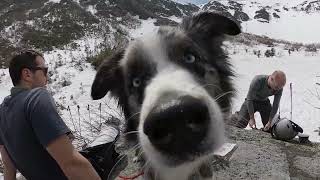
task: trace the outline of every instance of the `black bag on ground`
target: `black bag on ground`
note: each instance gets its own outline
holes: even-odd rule
[[[115,146],[117,139],[118,141],[119,135],[118,130],[111,129],[111,131],[109,127],[109,132],[107,129],[99,138],[95,139],[98,140],[92,144],[92,146],[86,148],[80,151],[80,155],[81,154],[86,158],[87,158],[97,172],[101,178],[103,180],[111,180],[115,178],[120,172],[122,170],[127,166],[127,160],[126,155],[120,155],[116,150]]]
[[[116,163],[118,159],[119,155],[115,150],[115,147],[114,142],[108,142],[110,143],[103,144],[96,146],[87,148],[79,152],[84,156],[84,157],[88,159],[94,168],[102,179],[106,179],[108,178],[103,176],[108,176],[111,171],[113,167]]]

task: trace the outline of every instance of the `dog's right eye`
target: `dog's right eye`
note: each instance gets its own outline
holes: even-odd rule
[[[140,78],[134,78],[132,82],[133,87],[137,87],[136,88],[140,86],[141,85],[141,81]]]
[[[192,53],[186,53],[188,54],[184,55],[183,59],[186,63],[190,63],[190,64],[195,62],[196,60],[195,54],[194,56]]]

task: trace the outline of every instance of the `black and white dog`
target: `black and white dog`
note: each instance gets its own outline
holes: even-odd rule
[[[190,17],[184,18],[181,24],[176,27],[160,27],[156,34],[137,39],[130,43],[126,49],[117,53],[112,57],[104,61],[99,68],[92,86],[92,99],[99,99],[103,97],[109,92],[119,100],[119,104],[123,111],[127,120],[126,127],[126,132],[138,132],[136,136],[132,136],[127,140],[134,141],[140,144],[143,151],[145,160],[149,163],[157,180],[186,180],[201,166],[211,153],[224,143],[224,114],[229,110],[231,98],[234,90],[231,81],[233,74],[226,55],[221,46],[226,35],[237,35],[241,31],[238,24],[226,17],[210,12],[202,12]]]

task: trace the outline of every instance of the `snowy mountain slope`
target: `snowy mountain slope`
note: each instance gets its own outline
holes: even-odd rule
[[[149,18],[156,19],[155,24],[157,25],[172,24],[176,23],[168,17],[180,17],[184,15],[189,15],[194,12],[199,10],[199,7],[190,4],[184,5],[168,0],[131,0],[129,1],[123,0],[35,0],[30,1],[0,1],[0,65],[7,66],[8,60],[16,50],[27,48],[36,48],[42,51],[51,51],[55,48],[61,49],[66,45],[71,43],[72,41],[80,39],[86,36],[98,36],[107,39],[115,33],[119,33],[121,37],[127,35],[122,31],[122,27],[134,28],[140,23],[139,18],[145,20]],[[113,46],[104,41],[105,46]]]
[[[128,19],[117,17],[111,20],[118,23],[103,22],[108,27],[108,31],[102,36],[99,34],[87,34],[76,40],[74,40],[60,48],[54,48],[54,50],[45,52],[45,58],[51,70],[50,75],[50,83],[47,87],[53,94],[58,106],[59,111],[69,126],[74,130],[82,132],[82,135],[92,139],[91,131],[87,131],[93,127],[89,126],[87,122],[104,120],[112,115],[119,118],[122,118],[115,101],[107,97],[100,101],[92,101],[90,97],[90,89],[95,73],[95,69],[86,60],[87,56],[97,54],[106,45],[115,47],[118,42],[115,33],[120,32],[126,38],[130,39],[154,32],[161,13],[159,12],[158,16],[151,18],[140,19],[139,16],[130,16]],[[264,54],[266,51],[271,49],[270,45],[261,45],[257,42],[250,45],[243,45],[255,41],[247,39],[246,43],[232,42],[228,43],[226,48],[231,54],[231,59],[236,71],[238,75],[234,81],[237,87],[239,94],[234,100],[233,111],[236,111],[240,106],[246,94],[247,89],[251,79],[255,74],[264,73],[270,73],[275,69],[282,69],[288,73],[288,82],[293,82],[294,88],[294,120],[305,128],[306,132],[312,135],[312,140],[320,141],[320,138],[315,131],[320,125],[317,120],[319,119],[318,111],[309,104],[317,106],[320,102],[309,92],[316,93],[317,69],[319,66],[319,53],[315,52],[306,52],[303,46],[289,56],[287,45],[276,43],[272,43],[276,53],[276,57],[266,58]],[[242,12],[248,12],[249,20],[241,24],[249,23],[247,29],[257,27],[264,27],[260,29],[268,29],[268,34],[277,33],[267,28],[274,20],[272,17],[269,23],[261,22],[254,18],[255,12],[263,4],[252,3],[252,10],[248,4],[243,4]],[[7,94],[8,96],[11,85],[11,81],[8,73],[8,69],[0,69],[0,103]],[[289,111],[288,89],[286,88],[281,106],[281,111],[283,115],[287,116]],[[104,12],[88,1],[86,1],[90,11],[96,17],[98,13]],[[174,13],[165,16],[168,21],[180,21],[180,15]],[[228,8],[233,7],[233,9],[228,9],[232,14],[241,9],[237,3],[231,3]],[[258,1],[261,3],[267,3],[263,7],[274,5],[276,1]],[[294,7],[293,3],[302,4],[296,0],[284,6],[292,7],[290,10]],[[259,59],[256,54],[257,51],[262,52]],[[60,3],[64,0],[59,1],[55,0],[50,3]],[[307,13],[300,11],[296,11],[307,16]],[[287,13],[280,10],[283,14],[286,17]],[[227,1],[218,1],[222,3],[227,3]],[[249,22],[257,24],[251,26]],[[309,14],[317,14],[315,11]],[[129,18],[131,25],[127,23]],[[242,28],[246,31],[246,25]],[[308,69],[307,73],[302,69]],[[310,34],[304,34],[306,37]]]

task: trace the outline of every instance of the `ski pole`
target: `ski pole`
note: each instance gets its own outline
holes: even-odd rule
[[[290,83],[290,94],[291,104],[290,117],[291,122],[292,120],[292,83]]]

